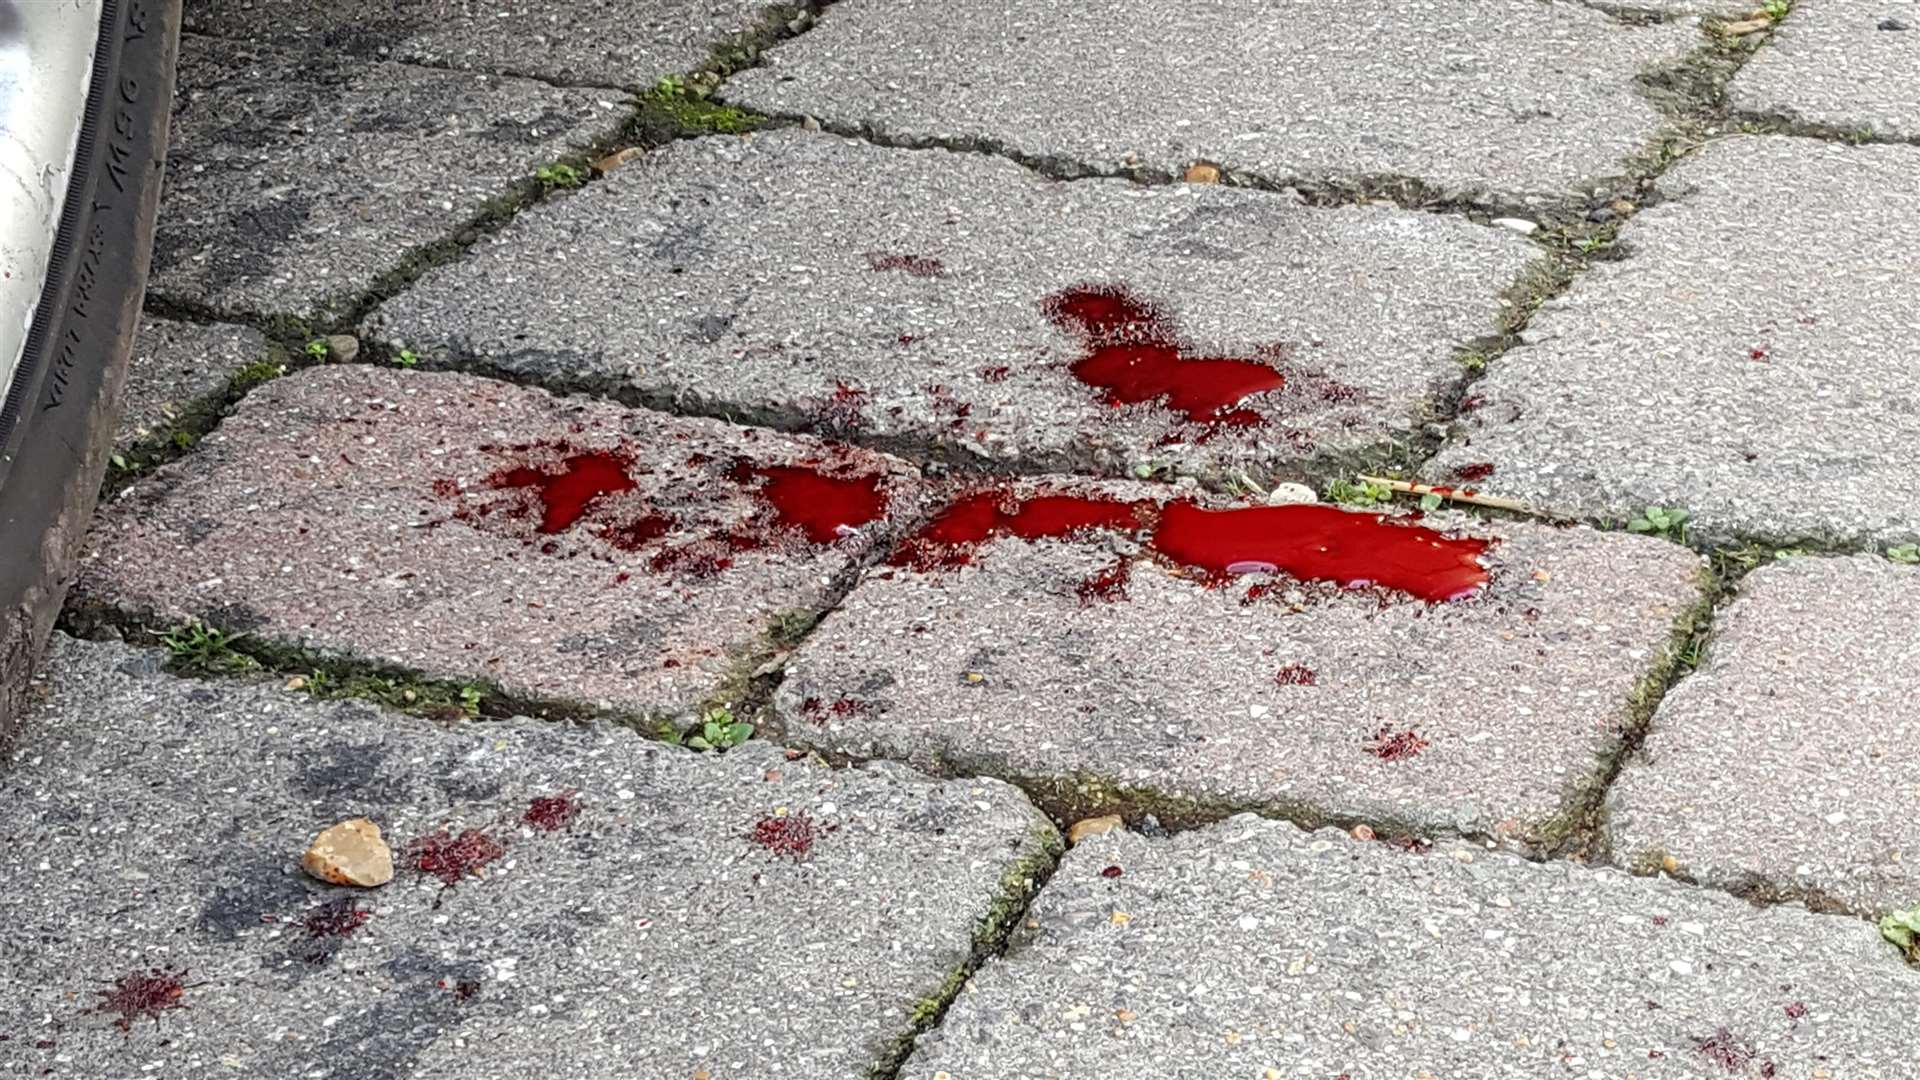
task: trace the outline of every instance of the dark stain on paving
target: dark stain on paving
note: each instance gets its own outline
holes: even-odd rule
[[[384,787],[380,783],[381,773],[390,751],[379,743],[359,743],[335,741],[317,747],[300,758],[292,782],[304,796],[315,802],[332,803],[342,798],[381,800]]]
[[[920,278],[935,278],[944,276],[945,270],[942,260],[924,255],[881,252],[867,252],[866,258],[871,269],[876,272],[898,271]]]
[[[113,1026],[124,1032],[130,1032],[133,1024],[140,1019],[151,1019],[158,1025],[160,1013],[185,1007],[184,971],[170,968],[154,968],[149,970],[132,972],[117,979],[110,989],[95,992],[103,999],[94,1007],[96,1012],[118,1014]]]

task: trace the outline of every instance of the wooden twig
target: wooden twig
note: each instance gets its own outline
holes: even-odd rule
[[[1472,487],[1452,486],[1438,486],[1415,483],[1400,480],[1362,475],[1358,477],[1360,481],[1384,486],[1396,492],[1425,496],[1431,494],[1448,500],[1531,514],[1539,513],[1526,504],[1516,500],[1482,493]]]

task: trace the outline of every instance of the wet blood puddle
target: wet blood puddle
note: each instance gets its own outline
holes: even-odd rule
[[[1079,337],[1087,352],[1070,366],[1074,376],[1087,385],[1102,391],[1108,405],[1158,402],[1196,422],[1248,427],[1262,422],[1258,413],[1237,407],[1252,395],[1284,388],[1287,377],[1270,365],[1245,358],[1187,356],[1166,313],[1123,285],[1080,285],[1049,296],[1042,303],[1042,311],[1054,325]]]
[[[1428,528],[1381,515],[1310,504],[1207,509],[1185,502],[1132,502],[1096,496],[1042,495],[1019,500],[1002,491],[970,494],[949,506],[893,553],[891,564],[929,571],[970,565],[982,545],[996,537],[1061,538],[1092,531],[1145,532],[1148,550],[1217,584],[1245,574],[1283,573],[1302,580],[1331,582],[1346,588],[1381,586],[1430,602],[1456,601],[1472,595],[1490,580],[1480,558],[1491,544],[1485,539],[1449,537]],[[1082,602],[1123,598],[1126,572],[1111,567],[1080,584]]]
[[[157,1025],[160,1012],[184,1007],[184,985],[180,979],[184,972],[170,969],[155,968],[148,971],[131,973],[116,980],[111,989],[97,992],[102,1000],[94,1009],[98,1012],[119,1014],[114,1026],[124,1032],[129,1031],[136,1020],[152,1017]]]

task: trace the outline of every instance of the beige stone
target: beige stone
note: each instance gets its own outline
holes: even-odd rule
[[[376,823],[364,818],[355,818],[329,827],[317,836],[301,859],[302,869],[317,879],[335,884],[371,887],[383,885],[393,878],[394,872],[391,850],[384,841]]]
[[[1069,827],[1067,838],[1070,845],[1076,845],[1086,838],[1124,828],[1124,820],[1118,815],[1106,815],[1082,820]]]

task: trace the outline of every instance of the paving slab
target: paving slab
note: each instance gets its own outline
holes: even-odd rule
[[[921,490],[913,468],[878,454],[714,421],[684,420],[458,375],[351,366],[310,369],[257,388],[188,456],[129,489],[99,512],[75,588],[80,603],[166,624],[193,617],[318,653],[417,669],[439,678],[491,680],[512,695],[602,706],[638,716],[675,716],[724,689],[772,628],[816,611],[901,516],[915,515]]]
[[[1663,121],[1636,89],[1637,74],[1676,62],[1701,42],[1697,29],[1677,23],[1630,27],[1583,5],[1496,0],[1420,15],[1394,0],[1297,6],[1280,15],[1259,0],[1232,0],[1202,5],[1152,5],[1113,0],[1070,5],[1010,6],[984,19],[977,10],[936,0],[845,0],[826,11],[813,31],[773,48],[721,87],[726,100],[767,113],[804,115],[893,139],[1000,148],[1067,167],[1177,174],[1198,159],[1274,181],[1333,183],[1412,177],[1445,198],[1508,204],[1557,201],[1623,171],[1622,161],[1651,142]]]
[[[332,0],[322,5],[303,0],[188,0],[185,25],[190,32],[437,66],[531,76],[567,84],[612,87],[651,87],[661,77],[685,73],[706,64],[710,48],[755,28],[767,5],[757,0],[501,0],[480,4],[464,0]]]
[[[1723,139],[1677,165],[1659,181],[1665,201],[1638,214],[1622,233],[1628,257],[1596,265],[1534,316],[1523,345],[1505,354],[1469,392],[1463,417],[1431,468],[1443,480],[1464,466],[1493,465],[1482,486],[1562,513],[1625,519],[1650,505],[1688,509],[1696,539],[1855,544],[1920,540],[1920,506],[1912,493],[1913,448],[1920,443],[1920,406],[1909,360],[1920,337],[1920,147],[1839,145],[1806,139],[1765,136]]]
[[[505,1077],[812,1077],[862,1080],[910,1034],[916,1010],[967,962],[977,935],[1049,865],[1059,842],[1050,824],[1008,786],[985,780],[936,783],[897,766],[835,771],[759,742],[705,757],[604,726],[483,721],[450,728],[352,703],[320,704],[274,686],[192,682],[154,673],[159,655],[65,640],[54,649],[50,693],[1,778],[0,890],[8,914],[0,945],[0,1074],[74,1076]],[[371,891],[322,884],[300,872],[300,855],[320,829],[355,815],[372,818],[396,852],[394,881]]]
[[[242,368],[267,356],[267,339],[256,330],[239,325],[190,323],[148,316],[142,318],[127,378],[123,411],[114,442],[119,450],[166,435],[178,421],[208,407],[221,397],[233,376]]]
[[[510,195],[539,169],[619,129],[630,103],[618,93],[560,89],[536,82],[360,60],[342,54],[301,52],[188,36],[182,42],[167,168],[166,194],[157,227],[150,291],[221,313],[286,314],[312,319],[337,317],[383,273],[398,268],[416,248],[450,238],[494,200]]]
[[[1807,897],[1867,914],[1920,905],[1920,875],[1905,824],[1920,818],[1920,792],[1908,751],[1920,729],[1920,570],[1861,555],[1853,558],[1800,558],[1760,568],[1743,580],[1739,597],[1718,619],[1704,667],[1674,687],[1656,714],[1642,752],[1626,766],[1609,795],[1608,828],[1614,862],[1639,870],[1657,870],[1670,856],[1681,874],[1708,885],[1770,897]]]
[[[1759,50],[1729,86],[1729,104],[1738,111],[1786,118],[1846,133],[1867,132],[1884,137],[1920,140],[1920,9],[1915,0],[1810,0],[1797,4],[1766,49]]]
[[[1383,833],[1488,835],[1523,844],[1549,844],[1567,834],[1634,720],[1634,696],[1665,667],[1674,626],[1701,601],[1698,558],[1680,547],[1633,536],[1518,524],[1478,526],[1454,514],[1437,531],[1320,505],[1228,510],[1230,504],[1161,504],[1165,490],[1047,478],[956,503],[866,577],[792,656],[775,702],[785,741],[833,752],[910,761],[931,771],[1016,777],[1061,803],[1066,816],[1120,809],[1172,821],[1254,807],[1311,821],[1366,822]],[[1460,595],[1431,605],[1420,595]]]
[[[1132,1078],[1639,1077],[1904,1077],[1912,1070],[1912,1033],[1891,1020],[1920,1005],[1920,973],[1906,967],[1869,922],[1786,907],[1759,909],[1722,894],[1560,862],[1538,864],[1479,849],[1413,854],[1335,833],[1304,833],[1285,823],[1243,816],[1165,841],[1111,833],[1076,845],[1034,905],[1006,957],[986,964],[901,1071],[902,1080],[1032,1080],[1039,1077]]]
[[[1493,333],[1509,288],[1538,253],[1511,231],[1391,208],[1305,209],[1275,194],[1197,185],[1146,188],[1119,181],[1052,182],[1001,158],[897,149],[794,130],[675,143],[561,203],[530,209],[459,262],[435,271],[375,313],[368,334],[405,343],[424,357],[691,410],[832,433],[967,462],[1117,471],[1152,462],[1200,473],[1296,471],[1303,460],[1374,455],[1412,434],[1462,378],[1455,350]]]

